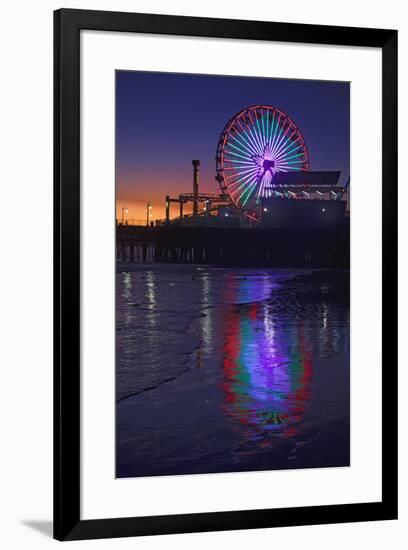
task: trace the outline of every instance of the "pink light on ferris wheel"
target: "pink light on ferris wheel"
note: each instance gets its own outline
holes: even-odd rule
[[[227,195],[236,206],[246,211],[251,211],[259,204],[262,198],[269,197],[273,194],[273,181],[276,173],[302,170],[306,172],[309,168],[308,152],[302,134],[291,118],[279,109],[265,105],[259,105],[246,108],[235,115],[227,124],[221,134],[217,148],[216,163],[217,178],[223,193]]]

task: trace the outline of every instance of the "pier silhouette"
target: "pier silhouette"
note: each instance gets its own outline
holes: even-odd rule
[[[142,226],[118,225],[116,229],[116,257],[119,261],[200,264],[223,266],[287,267],[349,268],[349,224],[347,218],[341,227],[325,228],[281,228],[197,227],[163,226],[148,227]]]

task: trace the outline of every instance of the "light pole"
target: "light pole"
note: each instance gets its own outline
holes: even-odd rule
[[[146,215],[146,225],[149,226],[150,224],[150,218],[151,214],[152,206],[150,201],[147,202]]]
[[[124,225],[125,219],[125,213],[126,215],[128,213],[128,209],[126,205],[124,205],[121,210],[122,214],[122,225]]]

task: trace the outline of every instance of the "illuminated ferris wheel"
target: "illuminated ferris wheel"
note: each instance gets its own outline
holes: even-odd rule
[[[223,193],[227,195],[234,205],[248,213],[254,211],[262,198],[274,196],[274,179],[277,172],[299,171],[308,171],[309,165],[307,148],[302,135],[299,129],[290,117],[278,109],[271,106],[259,105],[245,108],[234,116],[227,124],[222,132],[218,143],[216,159],[216,177]]]

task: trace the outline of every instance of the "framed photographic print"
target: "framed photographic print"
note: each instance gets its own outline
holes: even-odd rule
[[[397,31],[62,9],[55,13],[55,338],[54,536],[64,540],[391,519],[397,516]]]

